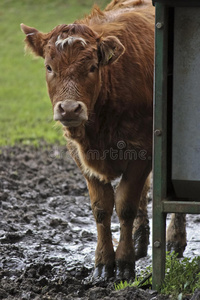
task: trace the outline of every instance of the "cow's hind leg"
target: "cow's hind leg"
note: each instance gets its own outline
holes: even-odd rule
[[[148,177],[143,188],[142,193],[140,199],[139,206],[136,218],[135,219],[133,225],[133,234],[135,253],[135,260],[137,260],[141,258],[146,256],[147,254],[149,242],[149,236],[150,232],[147,208],[148,201],[147,194],[149,190],[150,182],[150,178]]]
[[[135,256],[132,235],[133,226],[133,222],[137,214],[139,203],[140,198],[144,184],[151,169],[151,166],[149,162],[145,161],[137,160],[139,161],[130,162],[126,171],[123,175],[116,192],[116,200],[115,198],[116,209],[120,222],[120,237],[119,244],[116,251],[116,279],[125,280],[134,279],[135,275]]]
[[[178,257],[183,257],[183,253],[187,244],[186,241],[186,215],[184,214],[179,213],[175,213],[173,214],[172,214],[170,223],[167,229],[167,239],[166,237],[167,245],[167,250],[171,252],[174,251],[176,252],[174,253],[178,253]]]
[[[115,256],[112,242],[111,229],[111,218],[113,210],[114,202],[114,193],[113,188],[110,183],[105,184],[96,179],[97,178],[87,179],[88,186],[91,202],[93,214],[95,218],[96,222],[97,230],[97,246],[95,254],[95,269],[93,277],[96,279],[99,278],[105,280],[110,277],[113,277],[114,268],[115,260]]]

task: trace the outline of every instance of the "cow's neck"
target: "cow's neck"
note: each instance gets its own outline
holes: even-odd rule
[[[92,113],[89,117],[89,121],[87,126],[86,127],[86,135],[91,142],[103,139],[105,144],[112,144],[116,138],[118,130],[117,131],[120,115],[118,111],[118,107],[115,107],[114,103],[113,103],[115,99],[111,98],[110,95],[110,91],[103,91],[105,92],[100,92],[99,96],[96,102]]]

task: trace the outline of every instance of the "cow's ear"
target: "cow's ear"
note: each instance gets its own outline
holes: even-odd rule
[[[124,53],[125,49],[125,48],[119,40],[119,39],[114,36],[108,36],[108,37],[101,39],[98,49],[99,63],[103,65],[107,65],[112,63],[114,62]]]
[[[40,56],[44,58],[44,47],[46,44],[48,40],[47,39],[46,34],[44,34],[38,31],[37,29],[22,24],[20,25],[22,30],[25,34],[26,36],[25,41],[27,48],[31,50],[38,56]]]

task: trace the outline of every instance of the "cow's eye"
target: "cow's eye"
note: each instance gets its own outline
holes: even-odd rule
[[[46,68],[49,73],[53,72],[52,71],[52,67],[51,69],[50,65],[46,65]]]
[[[89,71],[92,73],[96,70],[97,67],[94,65],[91,66]]]

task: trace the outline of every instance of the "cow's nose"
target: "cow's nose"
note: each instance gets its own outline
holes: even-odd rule
[[[65,101],[60,101],[55,104],[54,109],[54,120],[56,121],[60,121],[64,126],[71,127],[76,127],[80,125],[88,120],[87,109],[86,105],[83,102],[79,101],[67,100],[63,100]]]
[[[65,120],[66,121],[75,120],[79,117],[82,112],[83,109],[81,103],[76,101],[70,100],[65,100],[57,103],[54,108],[54,120],[59,121]]]
[[[81,104],[73,101],[64,101],[60,103],[59,102],[58,109],[59,112],[63,118],[72,119],[76,118],[80,113],[82,109]]]

